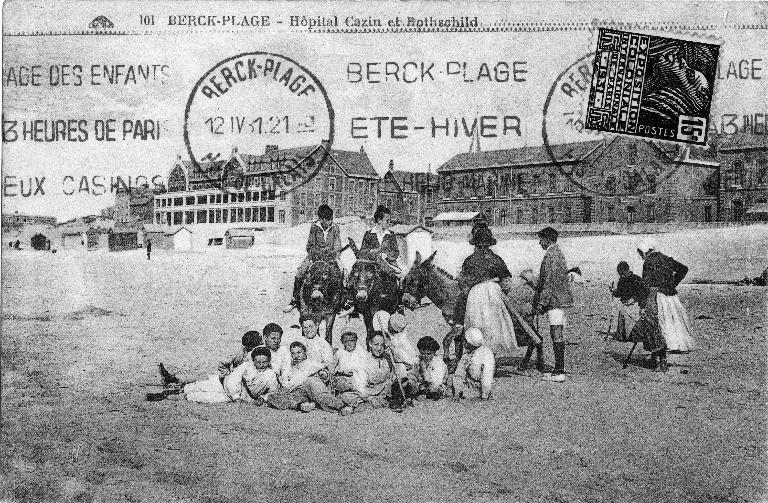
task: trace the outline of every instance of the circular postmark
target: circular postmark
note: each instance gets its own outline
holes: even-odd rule
[[[199,186],[215,186],[218,181],[222,189],[229,187],[240,189],[257,179],[260,187],[270,190],[292,191],[304,185],[315,177],[328,157],[334,136],[334,111],[324,86],[311,71],[291,58],[271,52],[254,51],[238,54],[222,60],[203,74],[194,85],[185,106],[183,136],[191,165],[190,178]],[[238,162],[230,163],[234,156]]]
[[[655,193],[658,185],[673,175],[682,163],[683,155],[677,146],[669,143],[586,129],[585,121],[594,64],[595,53],[587,53],[563,70],[557,77],[549,90],[543,109],[542,132],[543,144],[549,158],[572,183],[583,190],[601,196],[636,196]]]

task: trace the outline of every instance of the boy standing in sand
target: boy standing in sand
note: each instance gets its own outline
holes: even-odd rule
[[[542,380],[561,383],[566,381],[564,366],[565,350],[565,343],[563,330],[566,320],[565,309],[573,306],[573,299],[568,278],[568,270],[565,258],[557,243],[558,235],[557,231],[551,227],[546,227],[538,232],[539,244],[546,252],[541,264],[539,276],[532,305],[532,314],[537,315],[546,313],[549,322],[555,360],[555,366],[552,372],[543,374]]]

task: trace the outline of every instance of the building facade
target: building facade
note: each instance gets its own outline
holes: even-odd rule
[[[55,217],[21,214],[18,211],[10,214],[2,214],[2,230],[5,231],[22,227],[28,225],[50,225],[55,226],[57,222],[56,216]]]
[[[378,184],[378,191],[377,204],[385,206],[391,210],[391,224],[406,224],[410,225],[420,223],[419,217],[422,212],[420,205],[421,199],[419,191],[420,180],[423,173],[418,173],[394,169],[394,164],[391,159],[389,167]]]
[[[121,187],[116,191],[115,198],[115,204],[112,217],[115,221],[123,223],[134,222],[149,224],[154,222],[154,210],[155,206],[154,202],[155,192],[160,193],[149,188],[148,184],[135,187]]]
[[[766,201],[768,176],[768,150],[764,135],[759,139],[724,142],[707,152],[673,146],[667,147],[618,136],[607,142],[587,142],[552,146],[554,155],[560,162],[555,164],[543,146],[458,154],[439,167],[436,185],[427,180],[417,184],[421,199],[422,218],[426,223],[442,212],[480,212],[491,225],[546,223],[637,222],[675,222],[744,221],[749,207]]]
[[[268,146],[263,154],[240,153],[235,148],[228,159],[205,161],[196,166],[179,158],[170,171],[167,193],[154,195],[154,224],[170,226],[185,226],[192,231],[223,237],[227,227],[264,228],[286,227],[317,219],[316,212],[319,205],[328,203],[334,210],[336,216],[356,215],[367,216],[373,213],[378,176],[364,150],[358,152],[331,150],[320,169],[306,169],[308,181],[297,181],[295,166],[298,161],[314,163],[316,147],[301,147],[281,150],[276,146]]]

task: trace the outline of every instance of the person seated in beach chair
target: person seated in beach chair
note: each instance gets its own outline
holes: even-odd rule
[[[247,360],[225,375],[211,375],[206,379],[185,383],[180,383],[159,393],[147,393],[147,401],[158,401],[176,395],[183,396],[186,400],[201,403],[225,403],[242,401],[262,405],[264,401],[264,396],[268,393],[278,391],[277,377],[274,371],[270,366],[271,354],[268,348],[261,346],[252,350]]]
[[[390,222],[391,212],[389,208],[382,206],[378,206],[374,214],[374,226],[365,232],[362,241],[359,254],[359,259],[375,261],[380,267],[382,271],[399,278],[404,274],[396,262],[399,257],[399,250],[396,237],[390,229]]]
[[[287,313],[300,305],[300,292],[305,277],[313,263],[317,261],[324,261],[338,266],[337,261],[342,248],[340,238],[340,229],[333,221],[334,211],[326,204],[322,204],[317,211],[318,220],[311,226],[306,248],[308,254],[298,268],[294,282],[291,302],[282,310]]]

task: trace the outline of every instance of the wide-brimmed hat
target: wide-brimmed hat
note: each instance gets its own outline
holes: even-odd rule
[[[468,243],[475,246],[479,245],[492,246],[497,243],[496,239],[494,238],[491,229],[486,226],[478,226],[473,229]]]

